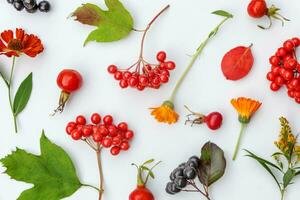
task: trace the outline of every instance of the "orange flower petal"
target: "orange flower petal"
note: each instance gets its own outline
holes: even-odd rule
[[[9,41],[13,39],[13,31],[11,30],[5,30],[7,31],[3,31],[1,34],[2,39],[7,43],[9,43]]]
[[[152,108],[151,116],[152,114],[158,122],[166,123],[170,124],[178,122],[179,116],[170,106],[166,105],[161,105],[160,107]]]
[[[255,112],[260,108],[261,104],[260,102],[249,98],[241,97],[240,98],[234,99],[231,100],[231,103],[238,113],[239,115],[240,120],[245,120],[242,122],[246,123],[249,122],[250,119]]]
[[[16,32],[16,39],[20,40],[21,42],[23,40],[24,34],[24,30],[22,29],[18,29],[17,27]]]

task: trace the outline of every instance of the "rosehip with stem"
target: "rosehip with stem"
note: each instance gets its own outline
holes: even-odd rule
[[[69,98],[71,93],[73,93],[81,88],[82,84],[82,77],[80,73],[78,71],[70,69],[66,69],[64,70],[63,70],[58,74],[56,82],[60,89],[62,89],[62,91],[59,100],[59,105],[57,109],[55,109],[53,114],[51,115],[55,115],[58,112],[62,113],[64,109],[65,105]]]
[[[272,19],[280,20],[282,22],[282,26],[284,25],[284,21],[291,21],[278,13],[279,10],[281,10],[273,5],[272,6],[268,8],[265,0],[251,0],[249,4],[248,3],[247,11],[249,15],[250,16],[254,18],[260,18],[264,16],[267,16],[269,20],[269,26],[267,27],[263,27],[265,26],[258,25],[259,28],[263,29],[267,29],[271,28],[272,24]]]
[[[147,188],[147,183],[149,179],[153,177],[151,174],[153,174],[153,171],[152,171],[160,162],[160,161],[154,164],[151,168],[146,165],[148,165],[153,163],[154,161],[154,159],[150,159],[152,160],[145,161],[142,165],[139,166],[133,163],[132,165],[136,167],[137,169],[138,174],[137,177],[137,187],[131,192],[129,196],[129,200],[153,200],[155,199],[154,196],[151,191]],[[143,174],[146,173],[145,178],[143,178]]]
[[[191,114],[187,115],[187,119],[185,123],[191,123],[192,127],[195,124],[201,124],[206,123],[209,129],[210,128],[212,130],[216,130],[220,128],[222,124],[223,118],[222,114],[218,112],[213,112],[211,113],[206,116],[202,114],[198,113],[195,112],[191,110],[186,106],[185,107],[190,113]],[[190,117],[194,117],[194,119],[190,119]]]

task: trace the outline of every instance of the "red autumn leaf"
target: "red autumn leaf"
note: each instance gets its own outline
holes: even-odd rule
[[[251,51],[252,43],[249,47],[239,46],[230,50],[230,51],[225,54],[222,60],[221,67],[222,67],[222,71],[227,80],[238,80],[246,76],[250,71],[253,65],[254,61],[254,59]]]

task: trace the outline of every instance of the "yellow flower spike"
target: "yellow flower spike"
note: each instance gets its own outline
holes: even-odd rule
[[[149,108],[152,110],[151,115],[153,115],[158,122],[166,123],[171,124],[178,122],[179,116],[174,109],[174,105],[172,101],[166,101],[159,107],[153,108]]]
[[[242,97],[239,98],[231,100],[231,103],[238,113],[238,117],[239,121],[241,124],[241,128],[237,143],[235,149],[233,157],[233,160],[235,160],[237,156],[241,141],[242,135],[247,124],[250,122],[251,118],[260,107],[262,105],[259,101],[248,98]]]

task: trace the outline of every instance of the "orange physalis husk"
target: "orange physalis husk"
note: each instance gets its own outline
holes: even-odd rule
[[[152,110],[151,115],[153,115],[158,122],[166,123],[171,124],[178,122],[179,116],[174,109],[174,105],[172,101],[165,101],[161,106],[154,108],[149,108]]]

